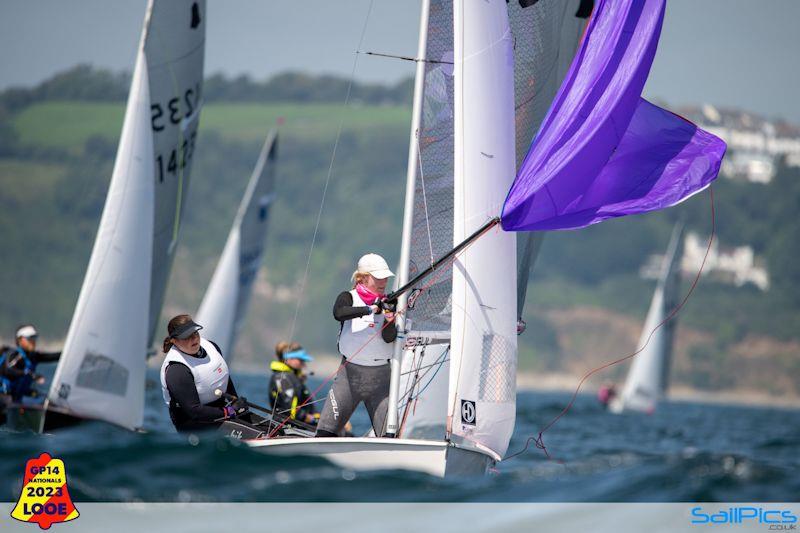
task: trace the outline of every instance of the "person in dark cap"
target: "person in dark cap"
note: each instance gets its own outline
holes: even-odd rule
[[[240,416],[247,412],[247,401],[243,398],[239,398],[219,346],[212,341],[202,338],[199,332],[203,327],[194,322],[190,315],[177,315],[168,322],[168,334],[163,343],[163,351],[166,355],[160,371],[163,398],[169,409],[171,419],[177,431],[192,431],[218,428],[224,419]],[[217,395],[217,389],[238,398],[232,405],[226,405],[226,400]]]
[[[35,372],[39,363],[48,362],[56,362],[59,358],[62,352],[44,352],[36,350],[36,345],[38,338],[38,333],[33,325],[27,324],[17,328],[15,336],[16,342],[16,347],[0,347],[0,394],[6,394],[15,402],[20,402],[24,396],[34,397],[39,395],[33,384],[44,384],[44,378]]]

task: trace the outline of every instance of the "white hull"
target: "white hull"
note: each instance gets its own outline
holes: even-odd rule
[[[452,475],[483,475],[494,462],[490,457],[481,453],[456,447],[445,441],[437,441],[367,437],[363,438],[282,438],[241,440],[248,446],[261,453],[279,456],[314,456],[324,458],[338,466],[358,471],[401,469],[421,472],[440,477]]]

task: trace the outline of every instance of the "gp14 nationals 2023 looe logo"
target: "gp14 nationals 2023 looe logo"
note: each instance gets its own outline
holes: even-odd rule
[[[79,514],[68,493],[65,465],[61,459],[52,458],[48,453],[42,453],[39,457],[28,460],[25,468],[24,479],[19,499],[11,514],[14,519],[25,522],[37,523],[41,529],[48,529],[54,523],[70,521],[78,518]]]

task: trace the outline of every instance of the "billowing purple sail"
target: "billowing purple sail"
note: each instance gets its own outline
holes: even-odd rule
[[[502,228],[512,231],[578,229],[610,218],[651,211],[674,205],[706,187],[717,175],[725,149],[724,142],[682,118],[643,100],[641,94],[654,57],[663,19],[665,0],[601,0],[597,4],[578,53],[520,169],[503,207]]]

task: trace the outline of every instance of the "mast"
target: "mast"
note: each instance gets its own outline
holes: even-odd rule
[[[421,5],[420,24],[417,58],[408,159],[405,203],[399,267],[395,287],[401,287],[407,283],[409,276],[409,268],[411,237],[413,222],[414,199],[419,157],[419,131],[421,123],[422,103],[424,89],[427,48],[427,35],[430,0],[423,0]],[[405,339],[405,316],[401,314],[396,317],[399,336],[395,341],[393,355],[391,361],[391,375],[388,405],[386,437],[395,437],[398,430],[398,404],[402,358]],[[398,309],[402,310],[406,309],[407,299],[406,294],[401,294],[398,300]]]

